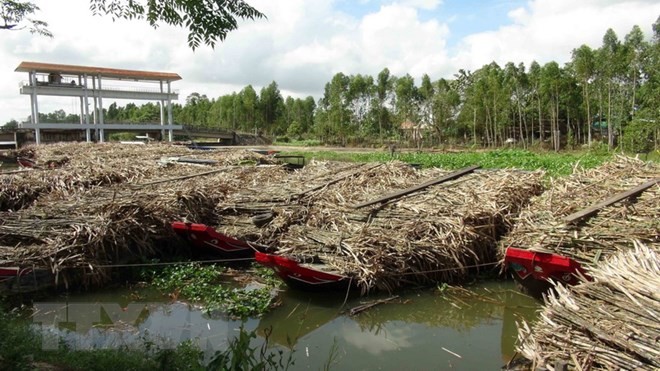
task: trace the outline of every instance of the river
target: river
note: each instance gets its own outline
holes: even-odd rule
[[[295,363],[290,370],[320,369],[328,362],[334,349],[332,369],[371,370],[431,369],[484,370],[498,369],[513,357],[516,334],[516,319],[534,320],[540,303],[519,293],[512,281],[489,281],[472,284],[464,289],[437,289],[409,290],[390,302],[379,305],[351,317],[345,311],[372,300],[388,298],[388,295],[377,295],[366,298],[354,297],[345,298],[344,294],[311,294],[283,288],[279,295],[281,305],[259,319],[233,320],[219,314],[208,314],[198,308],[168,298],[148,289],[115,289],[98,292],[55,297],[33,303],[32,323],[43,332],[43,347],[56,347],[60,337],[75,349],[106,348],[152,342],[162,347],[174,346],[184,340],[193,340],[210,357],[218,350],[226,349],[228,338],[235,337],[241,326],[260,335],[254,344],[264,343],[263,337],[269,333],[269,345],[286,353],[293,349]]]

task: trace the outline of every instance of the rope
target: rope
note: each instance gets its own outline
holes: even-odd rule
[[[387,276],[395,276],[416,275],[430,273],[435,273],[448,271],[452,271],[469,268],[476,268],[495,265],[500,264],[497,262],[493,262],[489,263],[486,263],[466,266],[453,268],[447,268],[434,270],[410,272],[394,273]]]
[[[183,264],[210,263],[223,263],[228,262],[247,261],[251,261],[255,260],[253,257],[251,258],[220,259],[208,260],[185,261],[169,262],[147,263],[123,264],[114,264],[96,265],[92,267],[97,268],[124,268],[135,267],[158,266],[165,266]],[[81,269],[86,267],[68,266],[70,267],[61,267],[64,269]]]
[[[113,264],[97,265],[93,268],[122,268],[137,267],[160,266],[165,266],[183,264],[195,264],[224,263],[244,261],[254,261],[255,257],[249,257],[247,258],[221,259],[188,261],[167,262],[147,263],[125,264]],[[389,277],[394,276],[421,275],[419,274],[435,273],[458,270],[462,269],[477,268],[496,265],[500,263],[496,262],[492,262],[490,263],[485,263],[452,268],[446,268],[433,270],[409,272],[393,273],[388,275]],[[63,269],[81,269],[85,267],[77,267],[72,266],[68,267],[60,267]],[[348,291],[346,296],[348,297]]]

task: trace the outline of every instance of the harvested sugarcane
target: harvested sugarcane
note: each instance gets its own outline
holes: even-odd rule
[[[518,336],[520,353],[533,362],[533,368],[550,370],[562,362],[576,369],[608,370],[619,369],[656,370],[660,368],[660,348],[657,343],[660,338],[660,295],[657,289],[660,285],[660,249],[656,246],[646,246],[638,242],[631,242],[632,248],[615,254],[597,266],[590,268],[589,272],[594,281],[571,287],[558,285],[555,291],[550,293],[538,322],[531,326],[524,322]]]
[[[532,200],[529,206],[522,211],[513,230],[502,240],[500,252],[502,258],[507,247],[512,247],[545,253],[553,253],[570,258],[583,265],[592,265],[619,251],[632,248],[631,239],[635,239],[647,244],[654,245],[660,243],[660,184],[656,182],[660,175],[660,165],[622,156],[595,169],[577,171],[571,176],[554,181],[548,191]],[[626,192],[641,184],[648,186],[633,202],[622,200],[601,209],[598,214],[579,224],[566,224],[566,218],[606,199],[614,194]]]

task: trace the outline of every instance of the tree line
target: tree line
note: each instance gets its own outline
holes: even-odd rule
[[[418,146],[451,143],[473,144],[492,147],[510,143],[523,147],[539,145],[554,149],[591,143],[595,140],[603,141],[611,148],[621,144],[637,151],[646,151],[658,146],[660,131],[660,16],[653,26],[651,39],[646,39],[637,25],[621,40],[612,29],[607,30],[598,49],[583,44],[573,50],[570,61],[562,66],[553,61],[543,64],[533,62],[528,66],[511,62],[501,66],[493,62],[474,71],[460,70],[450,78],[433,81],[425,73],[418,86],[411,75],[393,76],[386,67],[375,76],[336,74],[325,84],[323,96],[317,101],[312,97],[302,98],[283,97],[275,81],[258,92],[250,85],[237,92],[210,99],[205,94],[191,93],[183,104],[173,104],[174,123],[201,127],[258,133],[287,139],[316,139],[325,144],[342,145],[378,144],[403,140]],[[122,107],[114,103],[105,112],[106,122],[159,122],[160,110],[158,104],[148,103],[140,106],[130,103]],[[67,116],[63,111],[57,117]]]

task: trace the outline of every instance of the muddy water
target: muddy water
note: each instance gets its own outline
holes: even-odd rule
[[[344,294],[309,294],[285,289],[280,295],[282,305],[260,319],[251,319],[244,322],[228,319],[219,314],[209,314],[180,302],[172,302],[151,290],[122,290],[55,298],[35,303],[33,321],[43,332],[44,346],[57,347],[57,337],[63,337],[71,347],[86,349],[137,345],[146,341],[167,347],[189,339],[196,342],[210,357],[215,351],[225,349],[228,338],[235,337],[241,324],[248,330],[256,330],[260,336],[257,342],[263,342],[263,336],[269,333],[269,344],[287,351],[294,348],[295,370],[322,368],[331,357],[331,349],[336,349],[332,368],[357,370],[368,369],[396,370],[407,369],[498,369],[514,355],[517,319],[534,320],[539,303],[517,292],[512,282],[484,282],[467,287],[466,291],[446,290],[415,290],[400,294],[399,298],[353,316],[342,312],[371,300],[382,299],[389,296],[373,296],[368,298],[350,297],[346,299]]]

